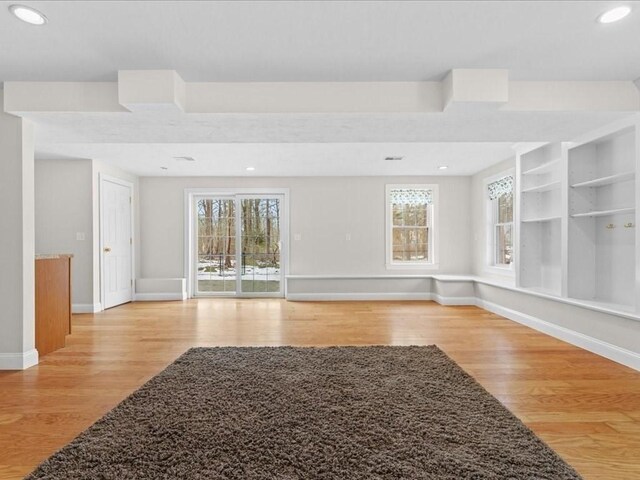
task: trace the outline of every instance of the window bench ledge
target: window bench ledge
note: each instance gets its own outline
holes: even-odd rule
[[[350,280],[419,279],[432,279],[438,282],[449,283],[469,283],[490,286],[549,300],[583,308],[594,311],[634,320],[640,321],[640,316],[629,306],[611,304],[565,297],[529,288],[514,286],[513,281],[490,278],[475,275],[453,274],[380,274],[373,275],[369,274],[342,275],[338,274],[324,274],[320,275],[287,275],[285,280]]]

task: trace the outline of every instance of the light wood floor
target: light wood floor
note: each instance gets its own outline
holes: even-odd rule
[[[431,302],[392,302],[292,303],[277,299],[261,300],[207,299],[180,302],[130,304],[97,314],[73,316],[73,332],[64,349],[44,357],[39,365],[22,372],[0,372],[0,479],[20,478],[32,470],[36,465],[72,439],[191,346],[226,345],[385,345],[436,344],[440,347],[588,479],[640,479],[640,373],[544,335],[475,307],[444,307]]]

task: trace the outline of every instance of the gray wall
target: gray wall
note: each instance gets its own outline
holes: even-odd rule
[[[35,246],[37,254],[69,253],[74,255],[72,262],[72,304],[93,304],[93,287],[92,283],[93,269],[93,244],[92,167],[91,160],[37,160],[35,167],[35,215],[36,225]],[[76,233],[85,234],[85,240],[77,240]]]
[[[23,368],[36,363],[37,355],[34,349],[35,337],[35,319],[34,294],[35,290],[34,257],[34,132],[32,124],[20,118],[0,112],[0,206],[0,311],[0,368]],[[3,94],[0,90],[0,102],[3,102]]]
[[[184,277],[184,188],[222,187],[290,188],[290,274],[325,275],[365,274],[376,275],[403,272],[398,270],[388,271],[385,266],[385,185],[393,183],[435,183],[440,185],[439,211],[440,219],[439,260],[440,266],[439,273],[469,273],[471,258],[468,246],[468,239],[471,232],[469,208],[470,177],[285,177],[281,178],[143,177],[140,181],[140,245],[142,278]],[[293,241],[295,234],[301,234],[301,240]],[[351,233],[351,241],[346,240],[346,233]],[[405,273],[419,273],[414,269]]]

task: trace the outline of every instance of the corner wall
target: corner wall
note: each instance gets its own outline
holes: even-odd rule
[[[0,369],[23,369],[38,364],[38,353],[35,348],[35,275],[34,242],[34,126],[24,119],[0,112],[0,206],[0,225],[2,229],[0,239]],[[0,90],[0,104],[4,93]]]

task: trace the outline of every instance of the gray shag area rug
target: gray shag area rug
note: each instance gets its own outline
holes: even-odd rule
[[[27,479],[249,479],[554,479],[580,479],[579,475],[482,387],[436,347],[377,347],[277,348],[196,348],[188,351],[78,437],[39,466]]]

